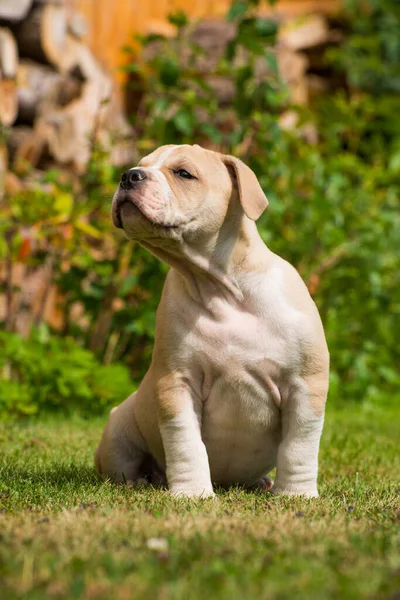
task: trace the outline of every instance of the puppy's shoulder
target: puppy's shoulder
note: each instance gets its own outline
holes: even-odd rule
[[[261,311],[269,320],[274,322],[280,330],[286,332],[287,339],[295,340],[297,348],[301,348],[305,357],[312,357],[313,362],[316,354],[321,365],[329,364],[329,357],[323,327],[318,310],[304,282],[295,267],[281,257],[271,252],[268,261],[263,270],[253,274],[253,293],[254,301]]]
[[[309,314],[313,315],[318,311],[306,285],[296,268],[290,263],[278,255],[271,253],[271,258],[268,267],[265,272],[265,278],[268,284],[276,286],[285,297],[289,304],[305,314]]]
[[[305,283],[296,268],[287,261],[275,254],[276,263],[276,268],[280,269],[282,274],[282,288],[284,292],[285,299],[301,316],[299,323],[298,333],[303,355],[304,363],[303,368],[305,373],[322,372],[326,374],[329,368],[329,353],[325,337],[323,326],[318,309]]]

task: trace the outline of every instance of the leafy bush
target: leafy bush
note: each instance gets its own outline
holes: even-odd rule
[[[50,412],[56,410],[65,413],[76,411],[85,414],[98,414],[120,402],[132,392],[133,386],[127,368],[120,364],[104,365],[100,364],[91,352],[80,347],[72,339],[49,336],[46,327],[32,332],[29,339],[23,340],[16,333],[0,332],[0,343],[2,350],[0,357],[0,416],[11,415],[29,415],[44,411]]]
[[[122,234],[115,235],[111,225],[110,213],[111,199],[121,174],[109,165],[108,155],[96,144],[87,173],[80,179],[67,178],[64,172],[53,170],[46,172],[36,184],[21,191],[0,205],[0,264],[6,265],[0,274],[6,275],[0,282],[0,293],[12,298],[3,323],[6,330],[20,332],[20,312],[29,313],[29,325],[38,325],[44,321],[44,306],[41,301],[39,308],[24,305],[25,292],[24,287],[30,277],[44,268],[50,273],[47,284],[41,292],[42,298],[46,297],[52,284],[56,283],[60,293],[58,310],[62,318],[54,333],[63,336],[70,336],[92,351],[100,361],[114,362],[123,356],[131,367],[135,378],[139,378],[150,358],[154,324],[154,313],[162,286],[161,267],[139,246],[126,241]],[[23,272],[19,282],[7,277],[7,263]]]

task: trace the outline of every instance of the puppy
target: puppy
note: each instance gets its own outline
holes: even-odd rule
[[[271,492],[292,495],[317,496],[318,452],[328,385],[329,355],[318,311],[297,271],[265,246],[258,233],[255,222],[269,204],[254,173],[238,159],[193,145],[160,147],[123,175],[113,199],[112,216],[114,225],[170,266],[157,313],[154,351],[150,367],[138,390],[112,412],[95,457],[96,466],[101,475],[120,481],[140,481],[150,456],[159,473],[165,472],[171,494],[198,497],[213,497],[213,484],[271,487],[266,475],[276,466],[276,479]]]

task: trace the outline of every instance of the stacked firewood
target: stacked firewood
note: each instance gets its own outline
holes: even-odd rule
[[[286,18],[279,23],[279,35],[274,51],[276,55],[279,72],[282,79],[288,86],[293,102],[302,105],[309,104],[317,96],[327,92],[332,82],[332,73],[324,59],[325,50],[342,42],[343,38],[342,31],[334,26],[334,22],[321,12],[294,18]],[[218,101],[222,104],[228,104],[232,102],[235,91],[229,75],[215,76],[213,74],[218,63],[236,32],[234,23],[217,19],[215,20],[206,20],[195,26],[190,36],[192,41],[204,51],[200,64],[201,71],[205,78],[214,90]],[[257,74],[261,79],[267,74],[265,61],[260,60],[257,66]],[[158,47],[154,43],[153,50],[150,45],[149,55]],[[246,56],[239,56],[239,62],[245,60]]]
[[[99,140],[112,149],[114,163],[126,164],[130,150],[128,141],[130,130],[122,111],[112,78],[103,68],[83,40],[87,27],[82,15],[73,11],[69,0],[0,0],[0,124],[5,132],[8,162],[16,172],[25,165],[35,168],[44,160],[67,166],[80,174],[87,164],[94,139]],[[0,141],[0,177],[5,154]]]
[[[312,103],[314,98],[327,93],[339,83],[330,66],[325,59],[325,53],[327,49],[341,44],[344,40],[344,34],[339,22],[322,14],[313,14],[296,19],[289,20],[280,27],[277,50],[279,67],[283,78],[289,86],[294,102],[301,105]]]

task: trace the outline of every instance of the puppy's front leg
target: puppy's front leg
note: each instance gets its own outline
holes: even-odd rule
[[[166,474],[171,493],[176,496],[200,497],[205,498],[214,496],[210,475],[210,470],[206,448],[201,437],[201,404],[195,401],[192,393],[185,382],[178,374],[163,376],[159,381],[158,390],[158,401],[159,423],[166,459]]]
[[[318,454],[324,416],[324,408],[327,392],[327,377],[322,374],[305,379],[294,388],[282,407],[282,440],[278,451],[276,480],[271,492],[290,495],[304,495],[310,497],[317,497]]]

